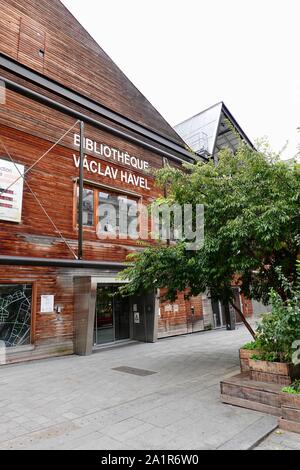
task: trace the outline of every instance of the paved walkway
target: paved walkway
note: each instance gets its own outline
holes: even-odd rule
[[[0,449],[203,449],[234,448],[241,440],[245,443],[248,435],[253,436],[253,430],[266,425],[266,416],[256,412],[221,404],[219,400],[219,383],[221,378],[238,372],[238,347],[249,340],[249,333],[241,326],[237,331],[228,332],[223,330],[166,339],[154,344],[138,343],[99,352],[89,357],[70,357],[4,367],[0,368]],[[133,369],[129,371],[140,375],[113,370],[123,366],[156,372],[149,376]]]
[[[299,434],[277,430],[264,440],[255,450],[300,450],[300,436]]]

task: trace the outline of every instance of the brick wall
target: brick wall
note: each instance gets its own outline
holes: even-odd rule
[[[162,338],[172,336],[191,333],[208,329],[214,328],[214,320],[211,302],[211,299],[205,293],[196,297],[186,298],[184,293],[179,293],[175,302],[165,301],[163,298],[166,292],[165,290],[161,290],[160,295],[160,312],[158,320],[158,338]],[[241,295],[241,302],[242,310],[247,318],[251,317],[253,314],[253,308],[252,301]]]
[[[186,298],[186,293],[179,293],[175,302],[172,302],[164,300],[165,290],[161,290],[160,295],[160,314],[158,320],[158,338],[162,338],[164,337],[190,333],[203,330],[204,329],[203,310],[202,296]]]
[[[246,317],[250,317],[253,316],[253,306],[252,301],[248,299],[243,295],[241,294],[242,309],[244,314]]]

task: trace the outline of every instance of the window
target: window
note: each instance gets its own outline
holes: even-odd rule
[[[4,341],[7,347],[12,347],[30,344],[31,319],[32,301],[32,286],[25,284],[0,284],[0,341]]]
[[[103,234],[108,233],[119,235],[128,235],[132,238],[137,238],[138,224],[139,215],[138,210],[138,200],[131,197],[124,196],[113,192],[108,192],[101,189],[84,187],[83,206],[83,222],[86,227],[96,228],[102,232]],[[79,190],[77,190],[77,201],[78,199],[78,194]],[[77,213],[78,211],[78,202],[77,204]]]
[[[84,188],[83,195],[83,225],[86,226],[93,227],[95,223],[94,210],[94,190],[86,188]],[[77,199],[78,201],[79,191],[79,187],[77,190]],[[78,213],[78,208],[77,211]]]
[[[138,205],[137,201],[133,200],[127,199],[126,198],[127,210],[128,234],[133,238],[134,238],[139,228],[138,227]]]
[[[98,195],[98,210],[99,222],[101,231],[106,232],[115,232],[119,226],[120,222],[120,216],[118,208],[118,196],[100,191]]]
[[[138,212],[137,201],[126,197],[108,193],[99,192],[98,205],[98,210],[100,229],[103,232],[110,232],[123,235],[127,234],[132,237],[135,237],[138,229]]]

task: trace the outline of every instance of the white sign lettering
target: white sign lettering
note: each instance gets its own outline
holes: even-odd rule
[[[91,173],[99,175],[114,180],[120,179],[120,181],[138,187],[142,189],[150,190],[147,178],[134,174],[129,171],[121,171],[113,167],[94,160],[88,160],[87,156],[85,156],[83,165],[85,170]],[[76,168],[79,168],[80,162],[80,157],[74,154],[73,153],[73,157],[74,163]]]
[[[149,163],[146,161],[141,159],[134,156],[129,155],[128,152],[123,152],[117,149],[102,143],[101,144],[88,138],[84,138],[84,148],[86,151],[94,153],[96,155],[108,158],[113,160],[117,163],[120,163],[131,167],[137,170],[147,171],[149,168]],[[80,147],[80,134],[74,134],[74,146]]]

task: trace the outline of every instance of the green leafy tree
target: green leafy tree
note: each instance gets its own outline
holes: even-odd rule
[[[158,171],[156,175],[158,184],[167,196],[159,201],[169,204],[203,204],[205,208],[205,239],[203,248],[197,251],[187,251],[186,240],[154,247],[148,246],[141,252],[130,256],[130,264],[123,274],[130,282],[122,290],[125,295],[152,289],[168,288],[168,299],[176,299],[177,292],[187,290],[192,295],[197,295],[209,288],[212,296],[217,299],[230,303],[235,308],[231,286],[233,279],[237,278],[242,292],[246,297],[268,303],[270,288],[286,301],[286,293],[277,269],[280,265],[282,275],[292,284],[296,282],[296,260],[299,256],[300,240],[300,167],[295,163],[285,163],[263,146],[258,150],[252,149],[242,143],[234,156],[229,150],[223,150],[216,165],[212,162],[205,164],[187,165],[184,170],[167,168]],[[250,332],[254,334],[244,317],[243,319]]]
[[[296,267],[298,275],[298,279],[295,285],[288,282],[282,274],[280,268],[277,269],[278,274],[282,281],[282,285],[286,293],[287,300],[283,300],[278,293],[271,289],[270,300],[272,307],[272,315],[264,315],[262,321],[258,327],[257,341],[259,342],[259,348],[262,352],[264,356],[268,357],[269,353],[273,354],[276,360],[284,362],[291,362],[293,357],[294,349],[299,346],[300,338],[300,263],[297,263]],[[296,355],[298,362],[298,355]]]

